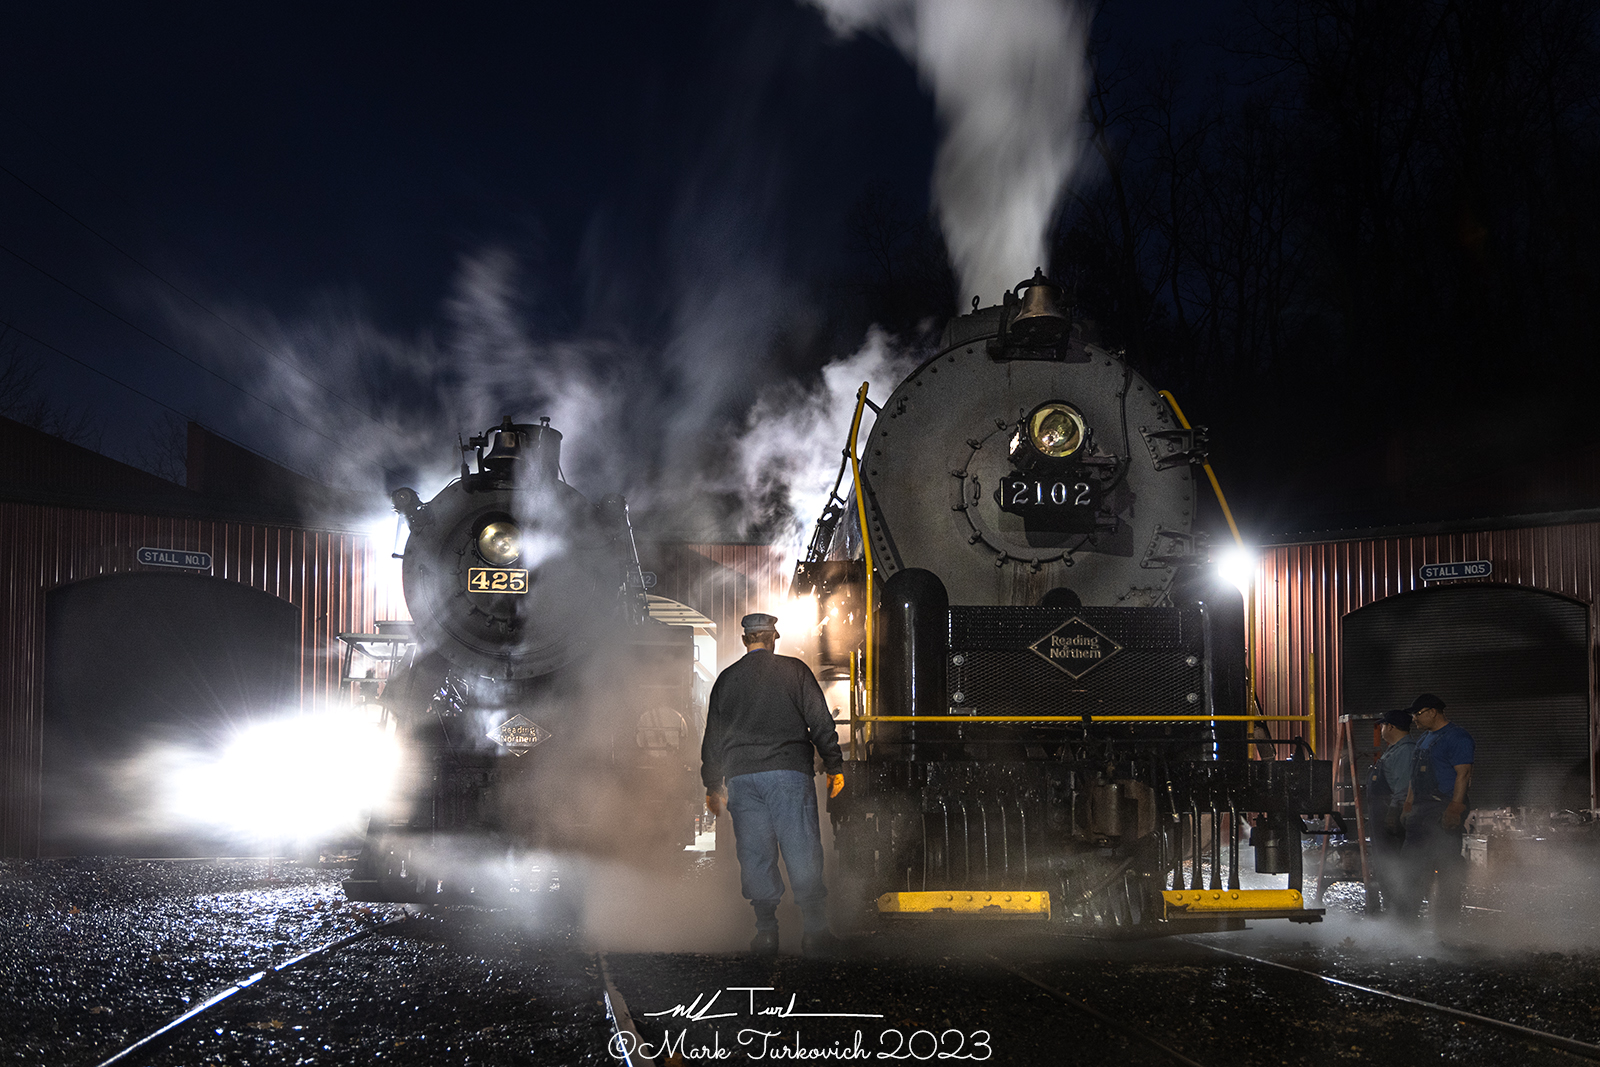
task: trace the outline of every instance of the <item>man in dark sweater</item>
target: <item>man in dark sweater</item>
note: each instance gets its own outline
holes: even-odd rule
[[[725,803],[732,818],[743,894],[754,907],[757,931],[751,951],[769,955],[778,952],[777,908],[785,887],[779,871],[780,852],[803,917],[802,951],[807,955],[826,955],[835,945],[826,917],[822,848],[817,804],[813,784],[814,751],[821,756],[833,797],[844,787],[843,762],[835,726],[815,677],[801,660],[776,654],[776,617],[754,613],[742,619],[746,655],[721,673],[711,691],[702,751],[702,773],[708,809],[720,816]]]

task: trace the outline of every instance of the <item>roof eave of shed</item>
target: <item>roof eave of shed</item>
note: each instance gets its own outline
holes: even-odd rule
[[[1592,508],[1516,515],[1461,518],[1376,526],[1315,529],[1282,532],[1264,537],[1258,542],[1262,546],[1280,546],[1494,531],[1500,530],[1600,523],[1600,508]]]

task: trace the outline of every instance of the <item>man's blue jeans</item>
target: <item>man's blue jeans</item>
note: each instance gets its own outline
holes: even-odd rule
[[[755,909],[757,930],[776,930],[776,909],[785,889],[779,870],[780,851],[807,933],[827,930],[824,871],[817,802],[812,776],[795,770],[770,770],[736,776],[727,780],[727,806],[733,821],[743,894]]]

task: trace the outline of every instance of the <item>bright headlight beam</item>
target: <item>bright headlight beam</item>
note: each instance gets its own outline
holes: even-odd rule
[[[239,731],[220,752],[204,757],[197,754],[170,775],[168,804],[175,814],[188,821],[209,824],[230,833],[256,838],[309,839],[357,827],[362,814],[381,803],[392,787],[399,761],[394,737],[373,724],[345,714],[297,715],[254,724]]]

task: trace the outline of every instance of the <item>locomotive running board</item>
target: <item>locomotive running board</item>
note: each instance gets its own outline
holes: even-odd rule
[[[1168,920],[1205,919],[1253,919],[1286,918],[1296,922],[1319,922],[1326,911],[1321,908],[1305,908],[1301,891],[1290,889],[1277,890],[1170,890],[1161,892],[1164,902],[1164,918]]]
[[[1049,920],[1051,912],[1049,893],[1044,891],[1015,890],[984,892],[948,891],[886,893],[877,898],[877,907],[880,915],[914,916],[918,918],[998,919],[1007,920]]]

